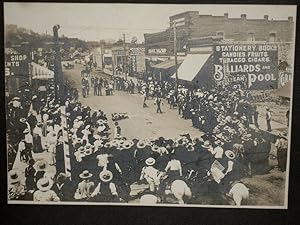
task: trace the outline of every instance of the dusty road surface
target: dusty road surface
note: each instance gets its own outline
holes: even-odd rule
[[[113,96],[94,96],[92,87],[88,97],[84,98],[80,95],[79,100],[85,105],[90,107],[95,110],[100,109],[104,111],[111,120],[111,113],[128,113],[129,118],[124,120],[118,121],[122,129],[122,135],[130,139],[135,138],[145,139],[151,137],[155,138],[159,137],[172,138],[178,137],[182,132],[188,132],[193,137],[200,137],[203,133],[192,126],[191,120],[185,120],[181,118],[176,109],[169,109],[169,106],[165,100],[161,108],[162,108],[163,114],[156,113],[156,105],[154,105],[154,100],[149,99],[147,102],[148,107],[144,108],[142,107],[143,103],[143,98],[139,93],[135,94],[128,94],[122,91],[114,91]],[[83,68],[76,64],[74,70],[64,70],[64,76],[80,90],[81,84],[81,77],[80,72]],[[93,71],[93,76],[100,76],[105,77],[105,75]],[[104,90],[101,91],[104,95]]]
[[[189,132],[192,137],[200,136],[204,133],[194,128],[192,126],[191,120],[183,120],[178,114],[177,110],[169,110],[169,106],[165,101],[162,109],[164,113],[160,114],[156,114],[156,108],[153,101],[149,100],[147,109],[142,107],[142,98],[140,94],[130,94],[120,91],[114,91],[113,96],[93,96],[93,91],[91,88],[89,97],[85,98],[82,98],[81,93],[81,78],[80,71],[84,68],[77,64],[74,69],[64,71],[64,76],[74,87],[78,88],[80,95],[79,99],[84,105],[89,106],[93,109],[101,109],[107,114],[112,128],[113,128],[113,124],[111,120],[111,113],[117,112],[122,113],[128,113],[130,119],[127,119],[120,121],[123,136],[130,138],[140,138],[159,137],[172,138],[176,137],[183,132]],[[270,172],[264,175],[256,175],[251,177],[247,177],[242,180],[250,190],[250,196],[249,205],[270,206],[282,206],[284,203],[286,177],[284,173],[280,172],[277,168],[277,160],[270,157],[270,162],[271,168]],[[203,196],[202,204],[219,204],[212,198]],[[109,76],[99,72],[92,72],[93,76],[110,78]],[[281,129],[284,125],[275,122],[274,126]],[[260,124],[264,124],[265,120],[263,116],[259,118]],[[265,130],[265,125],[262,125],[261,129]],[[274,152],[274,145],[272,144],[272,152]],[[131,201],[134,203],[137,201]]]

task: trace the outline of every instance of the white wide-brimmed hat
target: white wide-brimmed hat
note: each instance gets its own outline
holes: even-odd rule
[[[99,176],[100,180],[104,182],[108,182],[112,180],[113,176],[112,172],[108,170],[102,170],[104,171],[100,172]]]
[[[93,176],[88,170],[84,170],[79,176],[80,178],[85,179],[89,178]]]
[[[50,190],[53,184],[53,181],[50,179],[46,177],[44,177],[40,179],[37,182],[37,188],[42,191],[46,191]]]
[[[226,149],[225,154],[228,159],[234,159],[236,157],[234,152],[230,150],[227,150]]]
[[[150,157],[148,158],[147,158],[145,162],[146,164],[146,165],[150,166],[155,164],[156,160],[154,158]]]

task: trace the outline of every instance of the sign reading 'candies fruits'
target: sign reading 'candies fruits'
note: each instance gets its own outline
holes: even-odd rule
[[[216,85],[235,85],[242,89],[259,90],[276,89],[278,84],[278,50],[277,45],[271,44],[222,44],[214,46],[213,69],[213,75]]]

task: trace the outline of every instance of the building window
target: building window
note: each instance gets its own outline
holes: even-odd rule
[[[247,41],[255,41],[255,37],[253,32],[249,32],[247,37]]]
[[[269,42],[275,42],[276,40],[276,33],[275,32],[271,32],[269,35]]]

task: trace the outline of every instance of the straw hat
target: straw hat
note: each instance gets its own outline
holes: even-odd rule
[[[111,148],[112,146],[113,145],[109,142],[108,142],[104,144],[104,148]]]
[[[92,175],[88,170],[87,170],[85,170],[78,176],[83,179],[87,179],[93,176]]]
[[[211,147],[210,141],[206,140],[206,142],[205,140],[202,146],[201,144],[202,147],[207,149]]]
[[[11,170],[10,172],[9,170],[9,180],[10,184],[15,184],[19,182],[20,182],[20,178],[18,174],[15,170]]]
[[[192,144],[188,144],[187,146],[187,150],[190,151],[194,151],[194,146]]]
[[[40,179],[37,182],[37,188],[42,191],[46,191],[50,190],[53,184],[53,181],[50,179],[46,177],[44,177]]]
[[[99,177],[101,181],[106,182],[110,182],[112,180],[113,176],[112,172],[108,170],[102,170],[104,171],[100,172]]]
[[[129,149],[135,144],[131,141],[124,141],[123,145],[122,145],[124,149]]]
[[[146,145],[147,145],[145,141],[139,140],[138,144],[137,142],[137,147],[138,149],[142,149],[146,147]]]
[[[86,147],[84,149],[84,154],[87,156],[92,154],[93,152],[92,146],[90,145],[86,145]]]
[[[46,161],[42,159],[43,160],[39,160],[35,162],[34,167],[36,170],[37,171],[44,171],[48,168],[48,164],[47,161]]]
[[[226,150],[225,153],[226,157],[229,159],[234,159],[235,157],[235,153],[234,152],[230,150]]]
[[[152,151],[157,152],[159,152],[160,149],[161,148],[156,145],[154,145],[151,147]]]
[[[150,157],[145,160],[146,165],[150,166],[155,164],[155,162],[156,162],[154,158]]]

